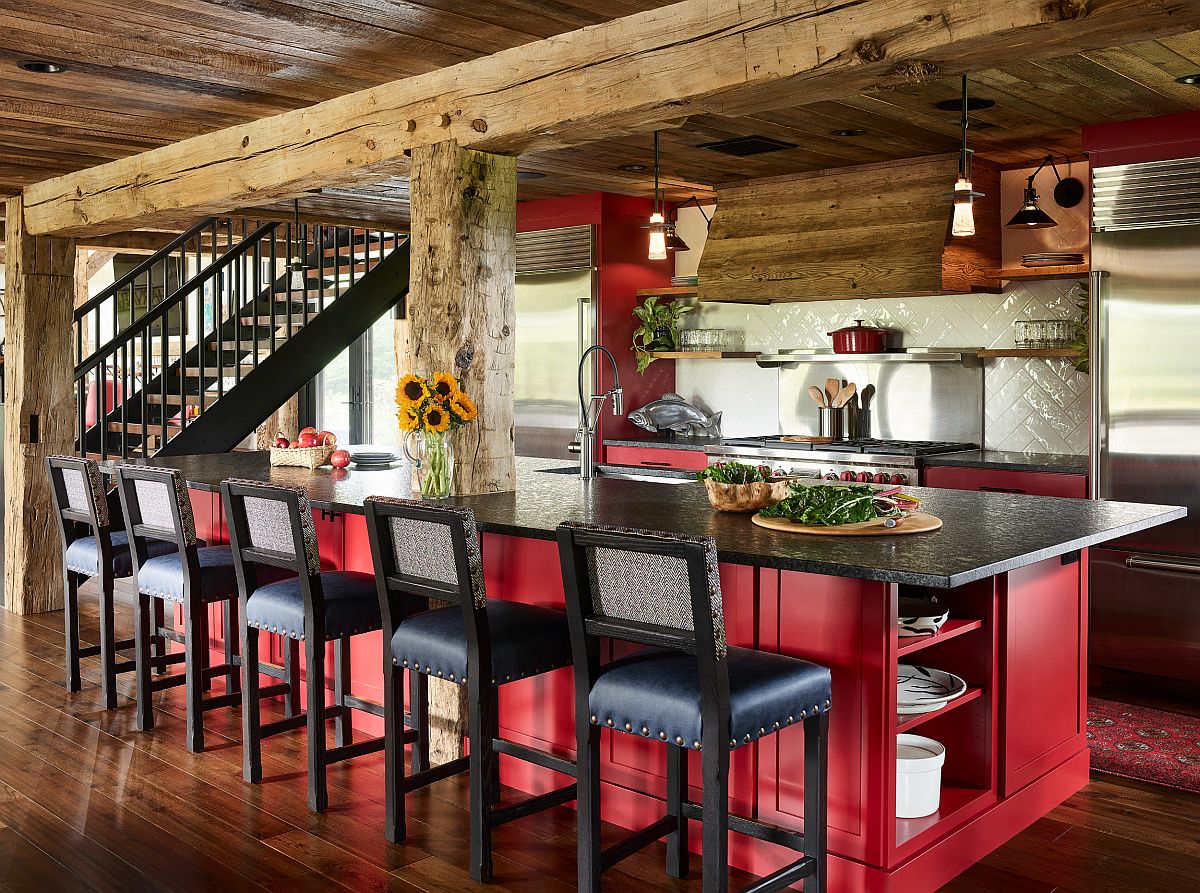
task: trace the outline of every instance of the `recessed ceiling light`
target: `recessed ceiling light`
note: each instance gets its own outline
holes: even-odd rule
[[[1176,78],[1177,83],[1200,86],[1200,72],[1186,75]]]
[[[993,108],[996,104],[995,100],[978,97],[969,97],[967,103],[968,111],[976,111]],[[961,99],[949,99],[935,103],[935,107],[940,110],[947,111],[961,111],[962,105]]]
[[[624,172],[640,172],[646,170],[647,165],[639,163],[620,164],[617,169]]]
[[[851,128],[847,128],[843,129],[838,129],[831,131],[831,135],[842,137],[857,137],[865,134],[867,132],[863,129]]]
[[[28,60],[17,63],[19,68],[32,73],[45,74],[51,74],[60,73],[66,70],[65,66],[51,61],[43,60]]]
[[[546,174],[538,171],[524,170],[519,170],[517,173],[517,180],[534,180],[544,178]]]

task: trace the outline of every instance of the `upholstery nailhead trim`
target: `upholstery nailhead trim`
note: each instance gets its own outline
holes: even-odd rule
[[[659,738],[664,741],[667,740],[667,733],[664,731],[660,731],[659,734]]]
[[[611,728],[612,727],[614,726],[614,721],[610,718],[605,721],[607,726]]]
[[[591,715],[590,718],[590,723],[593,724],[597,724],[598,720],[596,715]]]

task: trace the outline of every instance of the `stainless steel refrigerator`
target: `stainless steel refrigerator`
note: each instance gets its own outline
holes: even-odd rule
[[[1186,505],[1190,515],[1185,519],[1107,544],[1090,554],[1091,662],[1096,665],[1200,683],[1200,162],[1199,158],[1101,168],[1094,170],[1091,301],[1093,415],[1091,484],[1095,498]]]
[[[596,272],[594,226],[584,225],[517,233],[516,284],[515,437],[516,455],[577,460],[566,448],[575,437],[579,421],[577,370],[581,353],[596,341]],[[587,385],[592,386],[593,369],[588,371]]]

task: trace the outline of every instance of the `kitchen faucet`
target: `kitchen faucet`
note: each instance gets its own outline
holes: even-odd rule
[[[569,451],[580,453],[580,476],[583,481],[593,479],[595,459],[594,440],[596,427],[605,400],[611,395],[613,416],[623,416],[623,397],[615,356],[603,345],[593,345],[584,351],[579,362],[577,378],[581,418],[577,441],[569,445]],[[607,356],[612,368],[614,384],[612,389],[600,395],[591,395],[590,399],[584,399],[584,375],[587,358],[594,351],[601,351]]]

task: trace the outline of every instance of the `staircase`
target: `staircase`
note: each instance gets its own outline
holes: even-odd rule
[[[306,226],[280,222],[208,218],[181,235],[74,311],[78,452],[103,459],[229,451],[408,294],[408,241],[402,234],[341,226]],[[287,269],[292,256],[304,258],[302,271]]]

